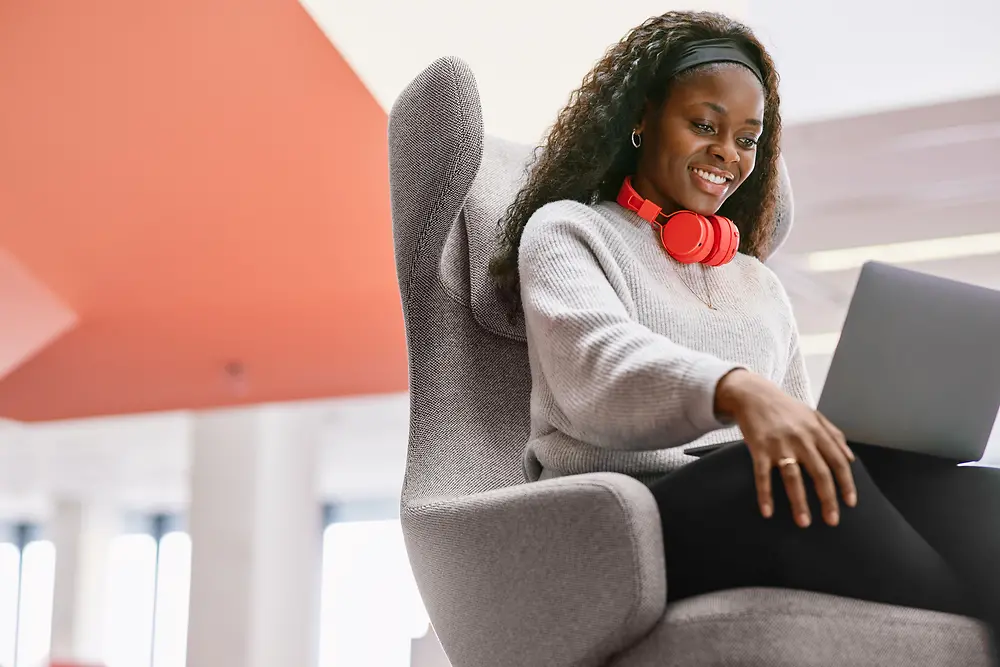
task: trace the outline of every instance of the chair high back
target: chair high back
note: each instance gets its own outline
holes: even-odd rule
[[[478,90],[470,68],[460,60],[449,58],[436,61],[406,88],[394,105],[389,120],[390,178],[396,261],[409,352],[411,420],[403,499],[404,525],[407,506],[523,482],[521,454],[528,435],[528,406],[530,379],[523,329],[509,325],[494,295],[487,267],[496,250],[497,223],[513,198],[530,150],[510,143],[484,139]]]

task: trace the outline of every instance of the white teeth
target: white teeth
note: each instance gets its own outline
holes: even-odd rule
[[[696,174],[702,178],[712,183],[717,184],[722,184],[726,183],[728,179],[724,177],[699,169],[692,169]]]

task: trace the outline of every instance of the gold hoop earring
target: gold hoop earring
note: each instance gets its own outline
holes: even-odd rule
[[[631,134],[631,142],[634,148],[638,149],[642,143],[642,138],[640,132],[639,134],[634,128]]]

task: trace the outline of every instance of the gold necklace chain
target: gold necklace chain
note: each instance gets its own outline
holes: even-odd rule
[[[687,289],[700,301],[712,310],[717,310],[712,303],[710,287],[707,278],[705,265],[700,265],[707,299],[698,294],[689,284],[683,275],[677,267],[676,264],[672,264],[678,276]]]
[[[677,267],[676,259],[670,262],[671,263],[680,280],[685,286],[694,296],[711,310],[719,310],[712,304],[711,293],[707,278],[706,269],[705,264],[700,264],[707,300],[697,293],[689,284],[683,275]],[[654,228],[658,227],[654,222]]]

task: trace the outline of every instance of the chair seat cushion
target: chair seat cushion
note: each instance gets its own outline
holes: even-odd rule
[[[669,605],[664,617],[648,636],[611,663],[612,667],[722,666],[757,667],[830,667],[868,665],[911,667],[922,665],[973,667],[992,665],[989,632],[984,625],[968,618],[800,591],[757,588],[731,590],[703,595]]]

